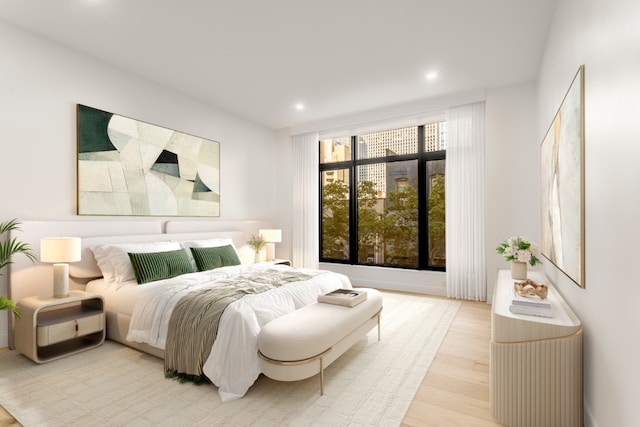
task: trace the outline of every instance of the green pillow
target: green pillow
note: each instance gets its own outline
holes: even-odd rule
[[[139,253],[128,253],[138,285],[157,280],[165,279],[177,276],[183,274],[195,272],[187,253],[184,249],[163,252]]]
[[[199,271],[204,271],[226,266],[240,265],[241,263],[236,251],[232,245],[227,245],[225,246],[200,248],[196,247],[191,247],[190,249]]]

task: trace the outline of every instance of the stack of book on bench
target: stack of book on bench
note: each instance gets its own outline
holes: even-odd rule
[[[510,311],[515,314],[521,314],[528,315],[551,318],[553,316],[551,303],[546,299],[542,299],[536,296],[522,296],[518,294],[514,286],[510,308]]]
[[[359,304],[367,299],[367,294],[365,290],[349,289],[338,289],[329,293],[318,296],[318,302],[353,307]]]

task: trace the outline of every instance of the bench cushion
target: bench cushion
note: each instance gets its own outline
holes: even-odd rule
[[[346,307],[338,305],[322,303],[315,303],[304,307],[272,321],[266,324],[261,331],[258,338],[258,348],[263,355],[274,360],[285,361],[295,361],[302,360],[316,356],[336,344],[346,336],[378,313],[382,307],[382,296],[376,289],[366,289],[368,295],[365,301],[353,307]]]

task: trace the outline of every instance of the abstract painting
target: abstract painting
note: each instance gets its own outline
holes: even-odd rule
[[[220,216],[220,154],[218,142],[205,139],[82,105],[77,105],[78,190],[78,215],[171,216]]]
[[[585,287],[584,259],[585,261],[584,232],[584,66],[581,65],[541,145],[541,253],[579,286]]]

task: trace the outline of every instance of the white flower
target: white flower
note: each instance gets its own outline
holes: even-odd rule
[[[541,262],[537,257],[538,252],[538,248],[535,243],[530,242],[527,238],[519,236],[514,236],[501,243],[496,249],[497,252],[503,256],[506,261],[513,262],[515,261],[529,263],[532,267]]]
[[[517,260],[520,262],[529,262],[531,259],[532,254],[531,253],[529,250],[520,250],[518,251],[517,252]]]

